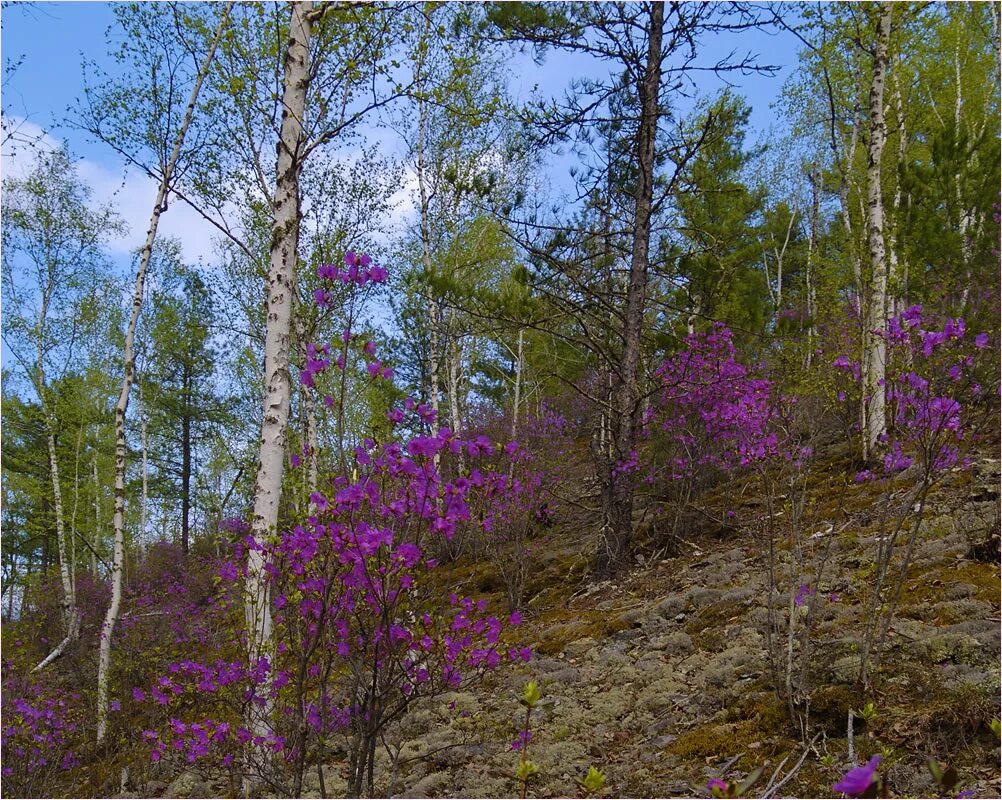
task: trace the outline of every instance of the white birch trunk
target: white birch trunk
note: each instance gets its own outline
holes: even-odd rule
[[[810,173],[811,191],[811,212],[805,273],[807,314],[809,319],[808,336],[808,345],[805,364],[809,367],[812,363],[817,333],[815,322],[815,317],[817,312],[816,287],[813,272],[820,208],[820,195],[819,190],[820,176],[817,166],[812,164]]]
[[[887,267],[884,237],[885,227],[881,180],[881,161],[886,135],[886,127],[883,104],[884,87],[887,64],[892,12],[890,3],[881,3],[873,65],[873,75],[869,96],[870,132],[867,159],[867,224],[868,246],[872,272],[864,333],[864,351],[863,368],[864,458],[869,460],[873,456],[886,429],[885,390],[883,385],[886,363],[886,340],[882,334],[886,328],[887,312]]]
[[[277,532],[286,447],[291,388],[289,369],[290,341],[295,285],[295,273],[301,216],[299,180],[305,143],[304,118],[310,70],[310,51],[312,2],[291,3],[291,19],[284,63],[282,117],[278,146],[271,249],[267,282],[267,312],[264,361],[265,384],[259,462],[255,485],[252,536],[259,547]],[[248,552],[245,588],[245,619],[251,664],[270,654],[273,632],[264,554],[259,548]],[[256,735],[267,734],[272,705],[268,703],[256,713],[251,703],[247,724]]]
[[[193,118],[199,92],[215,54],[215,50],[227,22],[232,2],[224,10],[210,47],[196,77],[181,125],[176,135],[170,156],[164,167],[145,242],[140,254],[135,281],[130,317],[126,331],[123,353],[123,379],[115,411],[115,468],[113,530],[114,538],[111,574],[112,597],[101,628],[97,682],[97,742],[102,744],[107,729],[109,676],[113,633],[119,614],[121,602],[125,539],[125,482],[127,447],[126,436],[126,417],[131,389],[134,378],[135,356],[134,348],[137,325],[142,306],[145,280],[161,215],[165,209],[172,178],[188,129]]]
[[[972,222],[971,212],[964,205],[961,174],[958,170],[954,177],[956,199],[959,216],[959,230],[961,238],[961,251],[963,272],[966,277],[961,296],[961,312],[966,308],[969,298],[971,283],[971,274],[970,270],[972,239],[970,231]],[[955,49],[954,60],[956,91],[954,114],[955,135],[959,141],[961,131],[963,101],[961,60],[959,43]]]
[[[900,175],[905,162],[907,143],[907,130],[900,88],[900,81],[896,75],[892,75],[894,86],[894,99],[898,128],[897,168],[895,176],[895,192],[892,203],[893,224],[890,230],[888,245],[888,270],[891,283],[891,293],[887,304],[889,316],[900,313],[903,309],[904,286],[903,273],[903,260],[901,256],[901,232],[903,220],[902,200],[903,196]]]
[[[146,532],[148,516],[148,499],[149,495],[148,486],[149,471],[148,466],[148,419],[142,396],[141,382],[139,387],[139,395],[141,438],[142,482],[142,491],[140,515],[140,540],[144,547],[146,543]]]
[[[96,455],[92,459],[94,487],[94,516],[95,524],[93,542],[93,546],[91,552],[91,574],[96,577],[98,573],[97,548],[98,546],[101,527],[101,512],[100,493],[101,487]]]
[[[514,396],[511,435],[513,440],[517,437],[519,410],[521,399],[521,394],[523,363],[524,328],[520,328],[518,333],[517,346],[517,353],[515,373]]]
[[[841,214],[847,238],[847,246],[850,256],[854,285],[858,298],[862,298],[863,290],[860,260],[853,239],[853,229],[849,205],[850,183],[850,177],[854,161],[858,137],[859,122],[855,110],[850,138],[850,143],[845,160],[840,162],[840,186],[839,191]]]
[[[451,314],[451,326],[453,330],[450,336],[448,375],[448,388],[451,423],[452,430],[457,433],[462,430],[462,426],[459,395],[460,389],[462,352],[458,337],[455,332],[455,310]]]
[[[82,443],[83,427],[78,428],[78,436],[75,450],[74,473],[74,484],[73,507],[70,523],[70,566],[72,587],[75,596],[76,584],[75,580],[76,572],[76,538],[80,536],[77,525],[80,489],[80,454]]]
[[[439,382],[440,347],[439,342],[439,315],[438,306],[430,283],[433,271],[431,251],[430,204],[426,182],[427,100],[421,95],[418,101],[419,120],[418,125],[417,171],[420,205],[420,222],[422,257],[426,283],[426,297],[429,331],[429,402],[432,409],[438,413],[440,407]]]
[[[44,299],[38,325],[37,358],[37,376],[36,389],[45,419],[47,448],[52,486],[59,564],[63,593],[61,608],[66,633],[63,640],[37,665],[33,668],[32,673],[41,670],[61,655],[70,644],[78,638],[80,626],[80,615],[76,605],[75,585],[68,557],[63,510],[61,486],[55,439],[56,421],[47,402],[42,342],[45,319],[49,307]]]

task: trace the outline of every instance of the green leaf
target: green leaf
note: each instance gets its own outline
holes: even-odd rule
[[[542,696],[541,691],[536,681],[529,681],[526,685],[519,702],[523,705],[529,708],[536,707]]]
[[[602,790],[606,782],[606,775],[594,766],[590,766],[586,775],[580,783],[585,790],[590,793],[597,793]]]

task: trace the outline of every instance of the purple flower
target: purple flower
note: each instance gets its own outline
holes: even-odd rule
[[[727,793],[727,783],[719,778],[712,778],[707,783],[707,789],[712,792],[719,791],[723,793]]]
[[[860,796],[870,787],[874,780],[876,770],[882,759],[880,755],[874,755],[866,765],[854,767],[847,772],[840,781],[833,785],[833,790],[852,796]]]
[[[795,605],[799,607],[804,605],[808,598],[814,595],[815,590],[806,584],[801,584],[794,599]]]

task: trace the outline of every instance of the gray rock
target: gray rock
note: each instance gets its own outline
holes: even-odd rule
[[[166,798],[195,798],[208,797],[209,787],[203,780],[200,774],[193,771],[185,771],[171,781],[163,795]]]
[[[634,608],[626,611],[617,618],[617,622],[623,625],[639,625],[644,617],[644,610],[640,608]]]
[[[953,659],[962,663],[972,663],[981,648],[980,642],[971,635],[963,633],[945,633],[933,636],[921,642],[916,643],[916,648],[924,658],[934,663],[938,663],[949,659]]]
[[[547,675],[544,682],[546,686],[553,684],[564,685],[577,684],[581,679],[581,673],[579,669],[568,666]]]
[[[862,661],[858,654],[851,654],[837,659],[831,663],[831,671],[836,680],[842,683],[850,684],[854,682],[858,676]]]
[[[597,641],[591,637],[585,637],[571,642],[565,645],[564,650],[565,655],[569,658],[577,659],[582,657],[597,647]]]
[[[686,655],[692,652],[694,648],[693,642],[690,636],[683,631],[677,631],[672,633],[660,636],[651,641],[650,646],[650,650],[663,651],[670,655]]]
[[[683,596],[677,595],[672,595],[659,603],[656,607],[656,612],[662,617],[666,619],[670,619],[674,617],[683,609],[685,602]]]
[[[688,592],[688,603],[692,608],[698,610],[719,601],[723,594],[722,590],[705,587],[695,587]]]
[[[754,590],[746,586],[729,589],[721,598],[722,602],[748,602],[754,597]]]

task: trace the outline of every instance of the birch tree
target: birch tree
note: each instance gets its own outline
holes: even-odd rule
[[[63,490],[57,448],[59,426],[49,384],[71,368],[83,327],[93,322],[93,314],[83,312],[83,305],[99,291],[101,274],[105,269],[102,246],[110,237],[123,231],[122,223],[110,207],[91,208],[90,189],[81,183],[68,153],[63,149],[40,155],[33,172],[24,178],[9,178],[4,182],[5,224],[3,228],[2,276],[4,300],[3,337],[43,411],[62,591],[61,604],[66,637],[34,668],[39,671],[60,656],[79,635],[80,616],[78,611],[67,536]]]
[[[863,366],[863,456],[868,459],[874,455],[887,428],[884,380],[886,361],[886,340],[888,275],[885,239],[885,224],[881,165],[886,133],[884,102],[884,88],[887,71],[892,12],[890,3],[882,3],[876,23],[876,34],[873,52],[873,71],[869,94],[869,128],[866,181],[867,199],[867,237],[871,271],[865,317]]]
[[[264,353],[264,373],[265,383],[258,469],[255,483],[252,532],[256,545],[248,554],[245,590],[245,622],[249,643],[249,657],[251,664],[268,652],[272,637],[272,622],[264,554],[261,546],[277,530],[284,464],[291,389],[289,369],[290,339],[300,227],[300,172],[307,142],[304,126],[310,71],[310,47],[314,15],[312,2],[291,3],[291,19],[285,55],[282,98],[283,110],[279,137],[273,212],[272,236],[267,282],[267,311]],[[251,720],[254,730],[260,733],[267,730],[271,707],[266,705],[260,715]]]
[[[125,483],[127,448],[126,435],[126,416],[134,377],[136,332],[144,295],[144,286],[161,216],[167,206],[167,198],[173,184],[175,172],[195,110],[202,84],[210,68],[218,42],[227,23],[232,2],[224,10],[211,43],[196,73],[180,125],[174,134],[172,144],[158,170],[160,179],[145,240],[139,254],[129,319],[125,334],[123,357],[123,378],[115,410],[115,466],[113,526],[114,532],[114,550],[111,575],[112,597],[101,628],[97,683],[97,742],[102,743],[107,729],[108,691],[112,638],[121,605],[125,542]]]

